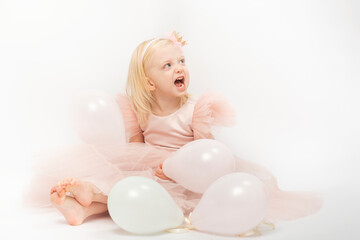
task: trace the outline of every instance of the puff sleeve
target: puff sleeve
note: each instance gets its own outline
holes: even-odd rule
[[[126,95],[122,94],[118,94],[116,97],[116,101],[119,106],[120,109],[123,117],[124,125],[126,134],[126,138],[129,139],[134,136],[142,132],[142,131],[138,122],[137,119],[136,115],[132,109],[131,106],[129,98]]]
[[[206,92],[199,98],[195,105],[192,120],[192,127],[194,134],[194,139],[208,138],[212,136],[211,133],[211,126],[231,126],[235,125],[236,119],[236,114],[235,110],[228,102],[225,96],[221,94],[213,92]]]

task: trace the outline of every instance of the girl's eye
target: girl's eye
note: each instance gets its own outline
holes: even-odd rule
[[[180,62],[182,64],[186,63],[185,62],[185,59],[181,59]]]
[[[171,65],[172,64],[168,63],[164,65],[164,68],[170,67]]]

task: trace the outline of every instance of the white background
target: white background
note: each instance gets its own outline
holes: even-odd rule
[[[58,212],[30,213],[21,208],[20,193],[27,180],[32,154],[47,148],[82,143],[70,126],[68,112],[73,96],[85,89],[99,89],[113,95],[124,90],[129,61],[133,50],[141,42],[173,30],[180,32],[188,42],[185,52],[190,73],[190,93],[198,97],[205,89],[222,91],[236,108],[238,118],[236,128],[218,130],[216,137],[228,145],[239,156],[266,166],[276,175],[282,189],[318,191],[324,194],[324,208],[315,215],[298,220],[279,224],[275,231],[265,233],[260,239],[315,239],[322,237],[329,239],[354,239],[360,235],[357,229],[360,178],[358,172],[360,157],[360,2],[355,0],[307,1],[192,1],[188,0],[178,1],[161,0],[155,1],[53,1],[47,0],[19,1],[1,0],[0,5],[0,64],[1,154],[2,208],[1,224],[9,231],[1,232],[8,239],[14,239],[13,234],[36,236],[40,239],[73,237],[98,239],[137,238],[118,229],[107,217],[87,222],[79,227],[68,227]],[[193,232],[181,235],[164,234],[148,238],[179,239],[224,239],[222,237]]]

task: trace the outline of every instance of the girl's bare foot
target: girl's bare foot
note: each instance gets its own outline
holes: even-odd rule
[[[76,200],[83,206],[88,206],[92,203],[94,195],[93,185],[87,182],[81,181],[77,179],[73,178],[67,178],[60,182],[59,184],[61,188],[73,195]]]
[[[60,197],[58,193],[54,191],[51,195],[51,201],[54,206],[62,213],[67,221],[70,225],[78,225],[82,224],[85,218],[85,208],[78,203],[74,198],[65,196],[66,197]],[[60,198],[64,198],[60,200],[59,201]]]

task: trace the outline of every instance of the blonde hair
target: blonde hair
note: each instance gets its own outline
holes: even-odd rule
[[[137,117],[139,124],[142,125],[146,124],[150,113],[151,113],[154,105],[157,104],[155,97],[148,87],[148,84],[146,80],[145,69],[150,60],[152,55],[160,48],[167,46],[174,43],[170,40],[166,39],[152,39],[140,43],[134,51],[132,57],[130,61],[127,81],[126,86],[126,93],[130,100],[131,106],[135,113]],[[187,93],[181,97],[180,102],[180,106],[186,103],[189,97],[188,93]],[[151,41],[152,41],[150,45],[146,48],[146,45]],[[143,52],[145,48],[145,53]]]

